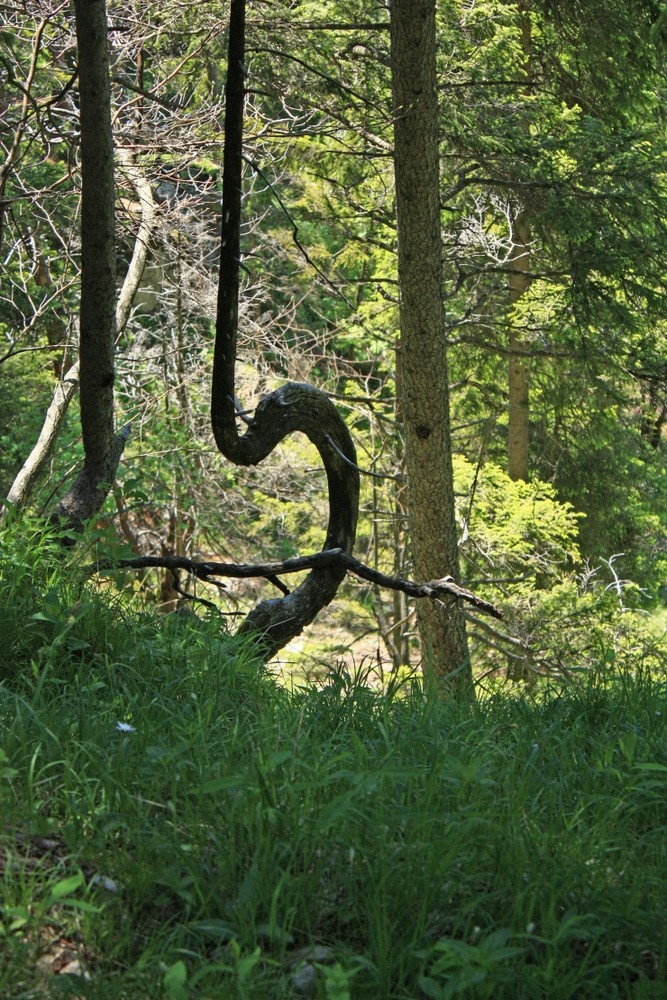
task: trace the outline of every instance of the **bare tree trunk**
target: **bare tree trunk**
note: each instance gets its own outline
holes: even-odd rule
[[[516,325],[516,317],[512,315],[514,307],[530,286],[531,255],[530,246],[531,236],[529,210],[523,205],[513,210],[510,226],[511,246],[509,284],[510,326],[508,343],[509,351],[508,376],[508,474],[512,480],[529,480],[529,403],[530,359],[525,339]],[[519,10],[523,64],[522,70],[526,81],[530,84],[532,44],[530,13],[531,0],[520,0]]]
[[[70,403],[78,388],[79,372],[79,364],[77,360],[55,386],[52,400],[47,410],[41,430],[37,440],[26,460],[16,476],[7,495],[7,499],[12,506],[18,509],[22,508],[27,501],[38,476],[50,456],[63,423]],[[0,521],[6,515],[7,507],[0,512]]]
[[[508,393],[508,473],[511,479],[527,481],[529,458],[529,396],[530,362],[526,343],[512,316],[509,334]],[[510,310],[530,287],[530,231],[526,211],[520,210],[512,220],[512,252],[510,260],[509,292]]]
[[[81,283],[79,361],[79,387],[84,456],[83,468],[72,487],[56,506],[53,517],[78,530],[84,522],[100,509],[112,484],[128,433],[116,435],[114,422],[115,266],[115,187],[106,9],[105,0],[74,0],[78,51],[81,139],[82,204],[81,215]]]
[[[445,320],[443,308],[443,281],[440,206],[438,116],[435,34],[435,0],[393,0],[391,7],[391,50],[395,116],[395,165],[401,330],[398,362],[401,412],[405,430],[410,522],[415,574],[420,580],[449,575],[457,581],[459,573],[451,452]],[[432,602],[420,604],[417,610],[424,669],[440,681],[446,681],[468,694],[471,690],[471,671],[464,621],[459,607]]]
[[[79,386],[79,361],[77,360],[68,370],[54,388],[53,397],[48,409],[37,441],[15,478],[6,498],[13,507],[20,509],[27,503],[37,478],[50,456],[65,419],[69,405]],[[115,313],[115,330],[117,337],[126,326],[133,301],[140,284],[147,256],[149,243],[154,225],[156,209],[150,184],[136,166],[129,151],[123,150],[118,157],[134,187],[141,209],[141,219],[135,240],[133,254],[117,301]],[[0,513],[0,521],[6,512],[5,508]]]

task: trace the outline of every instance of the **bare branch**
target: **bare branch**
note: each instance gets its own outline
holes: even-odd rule
[[[220,563],[211,561],[200,561],[180,556],[151,556],[123,559],[116,561],[102,560],[87,568],[92,572],[102,572],[118,569],[138,569],[163,568],[173,571],[180,569],[188,572],[200,580],[213,582],[214,577],[224,577],[241,579],[261,577],[271,580],[281,574],[289,574],[309,569],[338,567],[360,578],[385,588],[406,593],[410,596],[450,602],[461,600],[471,604],[480,611],[498,619],[504,618],[502,610],[448,578],[419,583],[390,576],[371,568],[341,548],[331,548],[307,556],[297,557],[281,561],[253,564]]]

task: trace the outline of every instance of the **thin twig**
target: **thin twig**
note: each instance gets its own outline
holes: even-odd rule
[[[334,293],[343,300],[348,307],[353,308],[352,304],[343,293],[326,275],[311,258],[300,240],[298,226],[277,190],[258,164],[246,155],[242,154],[243,159],[255,172],[267,186],[292,227],[292,240],[308,264],[316,273],[331,289]]]

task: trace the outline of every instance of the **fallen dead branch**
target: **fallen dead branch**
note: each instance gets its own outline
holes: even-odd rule
[[[115,561],[100,561],[89,568],[93,572],[103,572],[118,569],[139,569],[162,568],[174,572],[182,570],[201,580],[219,584],[218,578],[266,578],[285,594],[290,592],[278,577],[315,568],[338,567],[359,578],[391,590],[401,591],[415,598],[429,598],[442,601],[460,600],[472,605],[479,611],[498,619],[504,618],[501,609],[464,588],[448,577],[424,583],[418,583],[389,576],[371,568],[340,548],[331,548],[311,555],[257,564],[243,564],[200,561],[180,556],[152,556],[128,558]]]

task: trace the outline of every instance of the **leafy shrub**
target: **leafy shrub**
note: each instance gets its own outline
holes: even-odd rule
[[[510,675],[525,678],[540,673],[563,672],[571,675],[612,662],[629,669],[661,669],[662,663],[659,642],[645,613],[635,608],[641,603],[639,586],[617,576],[611,559],[597,569],[581,561],[578,532],[584,516],[569,503],[559,501],[554,487],[547,482],[513,482],[501,468],[491,462],[478,469],[462,457],[455,458],[455,475],[463,533],[461,550],[464,579],[468,586],[503,607],[506,625],[499,630],[477,620],[472,621],[475,663],[487,669],[507,668]]]

